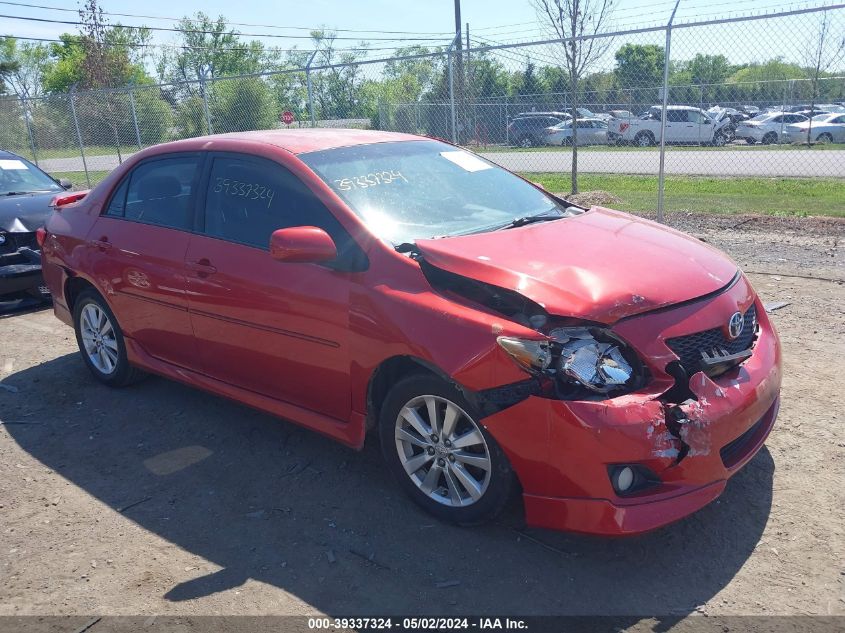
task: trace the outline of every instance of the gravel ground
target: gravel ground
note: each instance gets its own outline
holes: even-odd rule
[[[78,357],[73,334],[46,310],[8,314],[0,319],[0,387],[0,615],[49,614],[292,614],[457,613],[670,615],[795,614],[845,614],[845,504],[844,357],[845,351],[845,221],[684,215],[670,217],[670,223],[727,250],[747,271],[764,300],[790,302],[772,314],[784,344],[785,372],[781,416],[765,448],[732,480],[720,500],[679,523],[638,538],[606,540],[521,528],[519,508],[513,506],[497,524],[467,530],[443,525],[416,509],[390,480],[373,441],[359,454],[281,420],[157,377],[125,390],[109,390],[93,380]]]

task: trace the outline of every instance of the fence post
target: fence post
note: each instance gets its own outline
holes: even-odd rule
[[[316,122],[311,75],[310,70],[312,63],[318,51],[314,50],[309,58],[305,68],[308,105],[311,123],[311,128],[316,127]]]
[[[206,75],[206,71],[203,67],[202,73],[199,78],[202,97],[203,99],[203,105],[207,128],[207,134],[211,135],[213,132],[212,122],[210,112],[207,93]]]
[[[22,95],[19,97],[28,133],[29,140],[34,161],[35,164],[38,165],[38,160],[36,147],[29,110],[27,106],[25,98]]]
[[[134,95],[134,90],[130,84],[128,91],[131,112],[133,121],[137,145],[139,150],[142,150],[142,145],[137,116]]]
[[[448,83],[450,107],[451,131],[451,139],[453,143],[457,143],[456,122],[455,96],[454,91],[453,51],[453,50],[460,37],[458,33],[450,45],[447,52],[448,78]]]
[[[77,138],[78,141],[86,179],[87,186],[91,188],[91,182],[84,150],[84,146],[75,106],[74,99],[76,92],[76,86],[75,84],[71,86],[69,97],[71,107],[71,111]]]
[[[665,132],[668,101],[668,95],[669,87],[668,83],[669,75],[671,36],[671,31],[672,25],[680,0],[676,0],[676,2],[666,27],[666,37],[664,67],[663,86],[663,93],[661,117],[658,186],[657,217],[657,221],[661,223],[664,221],[664,197],[665,175]]]

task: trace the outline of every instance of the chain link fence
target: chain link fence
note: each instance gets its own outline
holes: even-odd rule
[[[306,67],[255,75],[44,96],[32,99],[0,98],[0,146],[30,158],[46,170],[91,186],[136,150],[162,142],[207,134],[292,127],[349,127],[398,131],[439,137],[466,146],[498,164],[543,183],[550,190],[571,193],[573,164],[577,164],[578,190],[607,192],[596,200],[631,211],[693,210],[814,212],[814,204],[833,205],[834,215],[845,210],[845,5],[747,17],[651,27],[589,37],[502,45],[480,36],[433,53],[323,65],[315,53]],[[586,47],[590,43],[592,59],[572,79],[564,47]],[[283,124],[283,112],[291,112],[293,123]]]

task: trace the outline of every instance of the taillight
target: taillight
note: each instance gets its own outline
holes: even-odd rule
[[[51,202],[51,206],[57,209],[77,202],[86,197],[90,190],[84,190],[55,196]]]
[[[45,227],[40,227],[36,229],[36,240],[39,247],[43,247],[43,245],[46,239],[47,233]]]

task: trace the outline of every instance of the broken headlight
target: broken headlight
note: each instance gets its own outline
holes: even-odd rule
[[[597,327],[562,327],[551,330],[546,340],[499,337],[499,345],[523,368],[534,375],[554,379],[555,396],[565,399],[579,399],[621,395],[639,388],[644,382],[646,371],[641,361],[629,345],[606,329]]]

